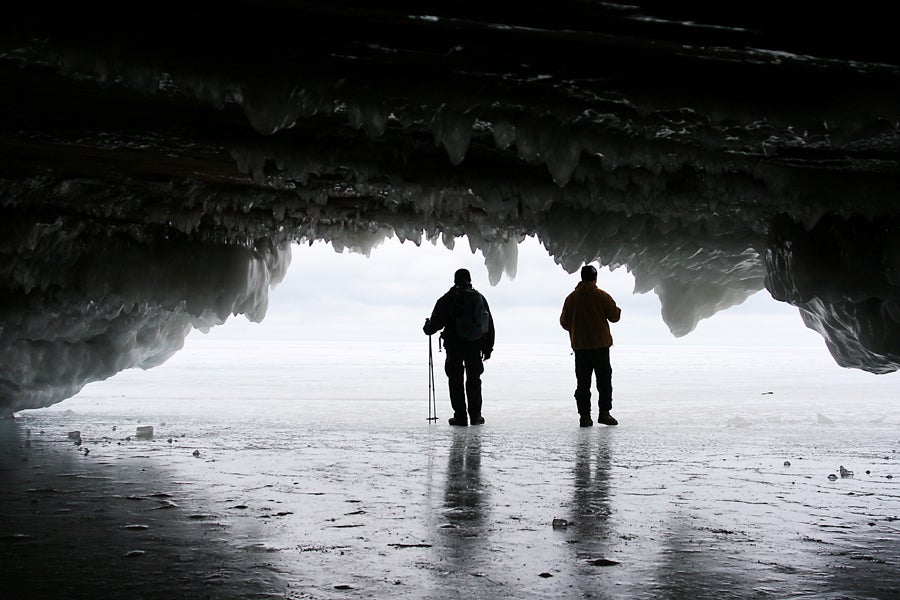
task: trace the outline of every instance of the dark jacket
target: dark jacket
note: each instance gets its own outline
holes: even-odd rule
[[[565,300],[560,319],[561,327],[570,333],[571,347],[576,350],[612,347],[613,342],[608,322],[619,322],[621,311],[611,296],[597,287],[596,282],[582,280]]]
[[[481,339],[470,342],[460,339],[457,334],[455,324],[456,308],[460,303],[459,295],[463,289],[472,288],[471,284],[460,284],[453,287],[437,301],[431,316],[422,329],[427,335],[431,335],[443,329],[441,336],[444,341],[444,346],[450,350],[459,348],[466,344],[474,344],[483,352],[488,355],[493,351],[495,336],[494,322],[486,299],[482,296],[488,311],[488,321],[489,325],[487,333]]]

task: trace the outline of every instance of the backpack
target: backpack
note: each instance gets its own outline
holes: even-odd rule
[[[456,332],[459,338],[468,341],[477,341],[486,334],[489,328],[489,313],[485,299],[480,293],[471,287],[459,289],[454,313],[455,317]]]

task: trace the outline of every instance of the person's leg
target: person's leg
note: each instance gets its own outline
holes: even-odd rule
[[[598,407],[599,411],[598,422],[607,425],[618,425],[617,421],[610,413],[612,406],[612,386],[611,382],[612,372],[609,354],[609,348],[601,348],[595,350],[593,356],[593,366],[596,376],[598,395]]]
[[[610,360],[609,348],[599,348],[592,351],[593,365],[593,369],[596,375],[596,382],[598,394],[598,407],[601,412],[609,412],[612,407],[612,386],[611,382],[612,372]]]
[[[445,373],[448,378],[448,384],[450,401],[454,414],[453,420],[460,424],[467,424],[467,419],[463,372],[464,372],[463,361],[463,354],[458,351],[452,351],[446,348]]]
[[[467,350],[465,357],[465,373],[466,377],[465,388],[467,398],[469,419],[471,424],[480,424],[482,408],[482,390],[481,375],[484,371],[483,362],[481,358],[480,349],[476,348]]]
[[[589,420],[591,411],[590,401],[591,395],[592,364],[589,351],[585,350],[575,350],[575,363],[576,381],[577,385],[574,396],[575,396],[577,409],[582,419],[583,424],[587,424],[585,420]]]

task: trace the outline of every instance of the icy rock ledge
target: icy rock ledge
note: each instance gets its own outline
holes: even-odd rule
[[[261,321],[267,310],[269,289],[282,280],[290,261],[290,245],[275,245],[262,240],[252,247],[192,243],[144,244],[61,236],[37,227],[30,233],[44,252],[40,265],[4,262],[10,269],[4,273],[10,287],[27,291],[13,296],[0,313],[0,411],[9,414],[17,410],[49,406],[76,394],[87,383],[103,380],[125,369],[158,367],[182,347],[186,336],[193,328],[205,331],[224,322],[232,315],[243,314],[252,321]]]

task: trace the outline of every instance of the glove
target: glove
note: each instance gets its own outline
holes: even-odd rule
[[[487,360],[491,358],[492,350],[482,350],[482,356],[483,360]]]
[[[430,335],[434,332],[431,332],[430,327],[430,319],[426,317],[425,323],[423,327],[423,331],[426,335]]]

